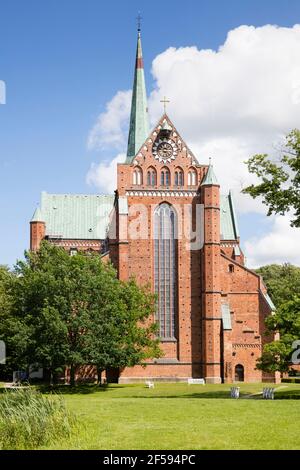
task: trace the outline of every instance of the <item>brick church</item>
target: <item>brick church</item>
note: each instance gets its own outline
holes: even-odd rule
[[[137,48],[126,161],[117,167],[117,187],[114,195],[49,194],[43,191],[40,206],[35,212],[30,224],[30,246],[32,250],[38,249],[41,239],[47,239],[74,254],[79,250],[97,251],[104,261],[110,260],[116,268],[120,279],[127,280],[133,275],[140,284],[149,284],[158,297],[156,320],[159,324],[159,335],[164,356],[148,362],[146,367],[138,366],[118,371],[118,381],[122,383],[150,379],[177,381],[193,378],[203,378],[209,383],[274,380],[275,376],[265,374],[255,368],[265,342],[271,340],[264,335],[264,319],[275,310],[261,277],[245,266],[232,194],[223,194],[212,166],[199,161],[165,112],[153,129],[149,131],[149,124],[140,31],[138,30]]]

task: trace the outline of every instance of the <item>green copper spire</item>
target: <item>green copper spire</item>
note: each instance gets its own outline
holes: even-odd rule
[[[201,185],[201,186],[208,185],[218,185],[218,182],[216,176],[213,169],[213,166],[210,164],[209,163],[208,170]]]
[[[138,34],[136,58],[134,80],[132,97],[130,121],[128,144],[126,163],[131,163],[131,161],[147,138],[149,134],[149,127],[148,114],[146,90],[144,72],[142,52],[141,37],[140,29],[138,29]]]

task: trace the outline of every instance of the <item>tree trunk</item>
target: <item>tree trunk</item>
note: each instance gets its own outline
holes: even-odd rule
[[[102,384],[102,375],[103,369],[102,369],[98,367],[97,368],[97,383],[100,388]]]
[[[51,368],[44,368],[43,371],[43,378],[46,385],[49,386],[51,385],[52,376],[52,372]]]
[[[70,386],[73,387],[75,386],[75,365],[72,364],[70,367]]]

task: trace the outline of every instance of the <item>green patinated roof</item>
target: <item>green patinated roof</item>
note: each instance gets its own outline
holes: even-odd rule
[[[32,217],[31,222],[44,222],[43,217],[41,211],[39,207],[37,207]]]
[[[46,225],[46,234],[50,237],[60,237],[66,239],[105,239],[108,233],[106,233],[109,221],[109,216],[113,207],[115,199],[113,195],[92,195],[70,194],[49,194],[43,191],[41,201],[41,213]]]
[[[109,222],[109,217],[114,205],[115,195],[92,195],[70,194],[49,194],[43,191],[41,199],[41,208],[37,208],[31,221],[44,221],[46,225],[46,234],[50,237],[60,237],[66,239],[105,239],[107,235],[107,229]],[[221,218],[220,223],[221,228],[220,231],[221,240],[235,240],[237,237],[237,227],[236,218],[232,208],[232,194],[225,196],[221,196],[220,211]],[[127,197],[119,197],[119,210],[121,214],[128,214]]]
[[[217,185],[218,183],[216,176],[214,172],[213,167],[212,165],[209,165],[208,170],[201,185],[201,186],[208,185]]]
[[[136,56],[136,62],[133,87],[131,107],[130,124],[129,128],[128,145],[126,163],[130,163],[137,153],[140,148],[146,140],[149,134],[149,124],[146,89],[144,73],[142,53],[141,38],[140,31],[138,31],[137,51]]]
[[[232,330],[231,317],[230,311],[229,304],[224,303],[222,304],[221,305],[222,323],[224,331],[225,330]]]
[[[236,216],[234,209],[232,193],[230,191],[228,195],[221,195],[220,204],[220,222],[221,240],[234,240],[238,238],[239,234]]]
[[[276,310],[276,308],[272,300],[268,294],[269,293],[263,293],[263,295],[271,310],[274,311]]]

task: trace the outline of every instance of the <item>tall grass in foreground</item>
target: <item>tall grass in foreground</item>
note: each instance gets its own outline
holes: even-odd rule
[[[6,391],[0,398],[0,449],[34,449],[62,437],[70,436],[73,424],[75,424],[74,419],[66,410],[64,400],[58,396],[44,396],[39,392],[31,388],[14,391]]]

